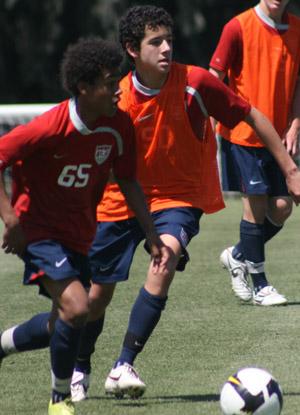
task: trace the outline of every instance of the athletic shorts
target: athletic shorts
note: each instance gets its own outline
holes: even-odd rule
[[[97,229],[96,236],[89,253],[92,281],[95,283],[113,283],[127,280],[135,251],[140,242],[146,238],[136,218],[131,218],[127,220],[112,222],[99,222]],[[187,262],[189,261],[189,257],[186,247],[190,241],[199,231],[199,223],[202,213],[200,209],[184,207],[182,208],[173,208],[160,210],[152,213],[152,217],[158,234],[168,234],[174,236],[180,243],[182,247],[182,255],[177,266],[177,271],[183,271]],[[149,250],[145,244],[145,248],[149,253]]]
[[[222,176],[222,185],[223,191],[238,191],[248,195],[268,195],[272,197],[289,195],[284,177],[275,159],[266,148],[262,148],[243,146],[231,143],[227,140],[221,138],[221,154]]]
[[[23,283],[26,285],[32,284],[36,284],[40,286],[40,293],[44,295],[49,296],[40,282],[40,277],[47,275],[51,280],[58,281],[70,278],[78,278],[86,288],[90,285],[90,280],[91,276],[90,272],[88,256],[79,253],[67,248],[56,241],[52,240],[42,240],[28,245],[22,259],[25,264]]]

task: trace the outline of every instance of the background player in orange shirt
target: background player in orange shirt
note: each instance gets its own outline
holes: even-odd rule
[[[128,111],[133,120],[136,132],[137,154],[137,175],[146,195],[157,231],[171,252],[171,259],[168,270],[154,275],[152,262],[150,264],[146,280],[137,297],[132,309],[121,353],[107,379],[105,385],[106,392],[121,396],[127,394],[135,398],[143,394],[145,386],[133,366],[134,359],[142,350],[158,322],[167,301],[168,291],[176,270],[182,271],[188,261],[187,246],[192,237],[199,232],[199,221],[202,214],[216,211],[223,207],[219,184],[216,157],[216,144],[210,123],[210,115],[232,128],[242,120],[254,127],[268,145],[274,145],[273,149],[281,164],[285,174],[290,176],[298,196],[300,188],[299,175],[295,164],[289,156],[272,126],[262,115],[207,71],[198,67],[178,64],[172,61],[173,40],[172,35],[173,20],[164,9],[151,6],[139,6],[129,9],[120,22],[120,41],[136,68],[121,81],[122,92],[120,106]],[[93,314],[87,326],[72,381],[72,396],[74,400],[84,399],[89,385],[90,359],[96,340],[102,329],[105,309],[112,297],[117,282],[127,279],[135,250],[139,242],[144,239],[144,235],[116,185],[112,184],[107,187],[103,201],[98,208],[98,231],[90,253],[93,281],[90,297]]]
[[[120,65],[122,58],[122,50],[117,44],[97,38],[82,39],[67,49],[62,65],[62,77],[65,88],[73,96],[26,124],[18,127],[0,138],[0,215],[4,223],[2,248],[8,253],[18,254],[24,262],[24,284],[38,284],[42,293],[47,294],[52,300],[52,312],[35,315],[30,320],[3,331],[0,337],[0,362],[10,354],[50,346],[51,364],[52,394],[48,411],[48,415],[74,415],[74,406],[70,399],[70,384],[82,332],[89,310],[87,288],[90,278],[87,254],[93,240],[96,228],[96,208],[101,198],[111,169],[114,173],[129,202],[136,212],[146,232],[154,262],[155,269],[165,266],[164,261],[168,259],[167,252],[155,230],[142,193],[135,179],[136,163],[134,129],[129,116],[117,107],[120,93],[119,87]],[[5,168],[19,161],[18,172],[22,179],[14,189],[13,206],[5,191],[2,174]]]
[[[290,154],[294,157],[298,151],[300,127],[300,19],[284,11],[289,1],[262,0],[257,6],[232,19],[224,28],[218,45],[210,63],[210,71],[222,80],[228,74],[229,84],[233,91],[264,113],[272,122]],[[221,138],[223,181],[223,190],[237,190],[242,192],[243,216],[240,225],[240,241],[233,247],[229,247],[223,251],[220,258],[223,265],[230,272],[233,292],[244,301],[252,300],[254,304],[264,306],[283,305],[288,302],[267,280],[264,269],[265,255],[264,244],[281,230],[285,221],[292,212],[292,200],[289,196],[283,176],[277,163],[254,131],[244,123],[240,123],[237,127],[231,130],[224,126],[218,128]],[[249,272],[253,283],[253,292],[248,280]]]

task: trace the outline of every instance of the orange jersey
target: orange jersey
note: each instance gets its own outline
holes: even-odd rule
[[[239,74],[230,67],[228,73],[230,86],[237,94],[245,99],[269,118],[280,136],[282,136],[289,123],[294,92],[299,71],[300,59],[300,19],[288,13],[287,18],[288,29],[282,32],[267,26],[260,18],[255,9],[250,9],[236,17],[240,25],[242,41],[242,66]],[[263,144],[248,124],[242,122],[231,130],[222,125],[219,128],[219,132],[223,137],[236,144],[248,146],[263,147]],[[222,46],[220,46],[220,56],[217,49],[211,62],[211,66],[218,69],[222,53]],[[231,21],[227,26],[229,31]]]
[[[122,91],[120,107],[129,112],[135,126],[137,150],[137,178],[145,193],[150,211],[155,211],[167,208],[188,206],[199,208],[208,213],[214,212],[224,207],[220,186],[216,157],[216,145],[208,117],[205,120],[202,139],[198,139],[192,130],[184,104],[185,91],[187,80],[187,74],[191,67],[173,63],[167,82],[156,96],[152,97],[145,102],[138,103],[132,92],[132,74],[127,75],[121,82],[120,86]],[[116,184],[110,184],[106,189],[102,202],[98,207],[98,221],[113,221],[126,219],[133,216]]]

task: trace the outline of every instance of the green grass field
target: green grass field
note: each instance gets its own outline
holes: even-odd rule
[[[142,248],[138,250],[131,271],[131,277],[127,283],[120,284],[107,314],[106,325],[93,359],[93,376],[88,400],[77,405],[76,415],[211,415],[220,414],[219,403],[219,391],[227,377],[241,367],[252,365],[266,367],[279,380],[284,392],[283,415],[294,415],[300,412],[300,357],[299,334],[300,306],[299,273],[300,209],[296,209],[281,235],[267,246],[267,271],[271,283],[290,300],[287,307],[265,309],[242,303],[232,295],[229,276],[219,265],[219,255],[222,249],[233,244],[238,239],[238,224],[241,214],[240,200],[231,199],[226,202],[228,208],[217,214],[204,217],[201,222],[201,234],[192,241],[190,248],[191,261],[184,273],[178,273],[170,290],[168,305],[156,330],[143,352],[136,360],[136,367],[147,386],[146,394],[138,401],[112,399],[105,396],[103,387],[106,376],[118,354],[126,327],[130,308],[145,277],[148,259]],[[13,355],[3,361],[0,373],[0,415],[46,415],[50,389],[50,370],[48,350]],[[23,267],[19,259],[1,253],[0,302],[0,330],[25,320],[35,313],[49,309],[49,301],[38,296],[36,288],[28,288],[21,285]]]

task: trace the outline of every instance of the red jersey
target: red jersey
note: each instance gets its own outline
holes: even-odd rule
[[[136,77],[131,73],[121,81],[122,94],[120,104],[121,108],[129,112],[134,123],[136,134],[137,158],[137,177],[146,195],[149,208],[152,212],[162,209],[187,206],[201,209],[207,213],[215,212],[224,206],[219,184],[219,178],[216,160],[216,143],[211,128],[209,115],[220,120],[230,127],[234,126],[244,118],[250,110],[250,105],[234,94],[226,86],[207,71],[201,68],[173,63],[167,81],[160,91],[149,90],[138,84]],[[123,220],[133,215],[126,205],[124,198],[121,194],[117,185],[111,184],[106,189],[103,200],[98,208],[98,221],[105,221]]]
[[[228,74],[230,87],[240,96],[247,100],[269,118],[281,137],[289,124],[295,88],[300,68],[300,19],[290,14],[285,14],[283,24],[276,24],[263,13],[258,5],[254,9],[250,9],[234,18],[225,25],[222,35],[210,63],[210,67]],[[251,127],[245,123],[240,123],[235,129],[229,130],[227,126],[221,125],[218,130],[223,137],[234,143],[247,146],[261,147],[264,145]]]
[[[13,200],[14,208],[18,214],[28,242],[46,239],[53,239],[78,252],[86,254],[93,240],[96,228],[96,207],[101,198],[111,169],[118,178],[135,179],[135,149],[134,130],[130,118],[120,109],[114,117],[100,117],[93,130],[89,130],[77,115],[74,98],[63,102],[25,125],[18,127],[0,138],[0,167],[3,171],[7,166],[18,162],[17,168],[22,178],[22,186],[16,186]]]

